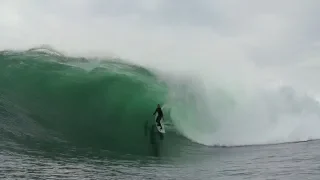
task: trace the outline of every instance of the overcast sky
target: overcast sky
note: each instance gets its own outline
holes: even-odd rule
[[[47,43],[59,51],[76,54],[107,55],[113,54],[124,58],[160,66],[167,66],[175,62],[177,67],[184,63],[194,65],[200,61],[205,62],[203,66],[207,66],[214,62],[225,62],[238,65],[244,62],[249,66],[281,68],[290,66],[292,70],[298,67],[312,66],[313,68],[319,64],[320,36],[320,0],[314,0],[165,0],[0,0],[0,49],[29,48]]]

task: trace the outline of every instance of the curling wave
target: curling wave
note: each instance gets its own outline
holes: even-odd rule
[[[174,76],[158,73],[150,69],[122,61],[107,59],[103,60],[69,57],[49,48],[34,48],[27,51],[4,51],[0,53],[0,126],[3,139],[7,138],[18,143],[24,143],[25,136],[33,139],[52,142],[65,141],[79,146],[105,149],[130,153],[147,153],[150,142],[143,132],[147,121],[153,121],[152,113],[157,103],[164,104],[165,117],[168,128],[162,151],[181,151],[182,147],[190,146],[190,142],[183,137],[200,144],[230,146],[260,144],[308,140],[320,138],[320,134],[313,128],[319,125],[320,109],[318,103],[310,97],[297,95],[292,88],[288,87],[283,88],[258,90],[249,96],[245,96],[237,91],[205,79],[192,75]]]

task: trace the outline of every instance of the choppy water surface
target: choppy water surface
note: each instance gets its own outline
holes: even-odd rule
[[[14,152],[6,150],[1,152],[0,177],[4,179],[182,179],[277,179],[286,179],[290,180],[311,179],[320,179],[320,160],[319,141],[306,142],[265,146],[238,147],[236,148],[204,148],[198,149],[198,154],[194,153],[189,155],[184,154],[184,157],[145,157],[130,155],[117,155],[106,152],[85,153],[85,150],[78,154],[77,150],[70,151],[66,154],[53,152],[49,154],[41,154],[41,152],[35,152],[21,151]]]

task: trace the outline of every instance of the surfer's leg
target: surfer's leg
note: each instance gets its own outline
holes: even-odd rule
[[[156,120],[158,127],[159,125],[162,130],[162,127],[160,123],[160,121],[162,117],[160,116],[158,116]]]

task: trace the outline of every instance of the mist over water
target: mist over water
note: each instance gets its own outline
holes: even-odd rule
[[[248,65],[237,68],[232,65],[228,66],[229,62],[219,63],[209,67],[203,65],[193,66],[186,63],[184,67],[164,69],[154,66],[129,63],[123,60],[79,58],[63,56],[60,52],[51,48],[42,47],[20,52],[10,51],[2,52],[1,56],[2,70],[2,86],[1,90],[2,116],[12,112],[18,124],[9,124],[2,120],[2,124],[7,130],[12,129],[13,133],[17,135],[16,129],[20,129],[18,133],[29,134],[34,138],[43,138],[41,134],[54,133],[45,137],[46,141],[57,139],[69,141],[84,147],[88,146],[116,151],[135,153],[144,153],[147,148],[149,140],[143,134],[144,123],[154,121],[151,115],[157,103],[163,104],[168,132],[169,139],[175,139],[171,142],[166,140],[165,148],[170,148],[170,144],[179,141],[183,137],[201,145],[212,146],[236,146],[304,141],[320,138],[320,134],[315,127],[320,126],[320,106],[313,96],[302,91],[296,91],[293,86],[273,83],[266,71],[260,71],[257,67]],[[17,118],[15,114],[21,114],[22,118]],[[24,127],[20,126],[21,122],[28,125]],[[240,75],[246,71],[245,77]]]
[[[52,55],[58,51],[40,48],[36,49],[36,53],[47,51],[43,55],[39,54],[30,59],[28,55],[23,53],[12,56],[2,53],[3,63],[7,63],[3,72],[9,72],[13,62],[20,61],[19,73],[25,74],[27,71],[21,68],[26,63],[36,63],[38,67],[34,70],[38,73],[53,73],[57,70],[66,73],[81,73],[81,69],[85,70],[81,76],[77,75],[77,81],[85,83],[83,93],[95,95],[97,108],[115,107],[127,109],[128,113],[134,113],[129,109],[125,108],[131,100],[120,101],[116,98],[111,106],[104,103],[112,103],[101,95],[89,91],[95,81],[99,84],[98,78],[110,77],[102,73],[124,74],[128,81],[145,83],[149,86],[144,86],[149,94],[142,97],[150,99],[146,102],[142,102],[140,95],[130,95],[139,105],[148,108],[142,114],[147,114],[153,111],[153,105],[159,102],[164,104],[164,108],[174,129],[192,141],[209,146],[214,145],[231,146],[290,142],[318,139],[320,135],[315,127],[320,126],[319,115],[320,110],[318,102],[310,95],[296,91],[294,87],[287,85],[279,85],[275,86],[266,78],[266,73],[252,68],[243,70],[240,66],[237,70],[233,67],[229,69],[226,65],[221,63],[205,69],[200,65],[191,69],[186,62],[185,70],[174,71],[172,67],[168,70],[154,69],[155,79],[147,80],[151,70],[144,69],[135,72],[134,65],[113,63],[107,60],[103,60],[99,62],[88,59],[81,63],[85,59],[70,58],[61,60],[63,57]],[[105,91],[100,87],[101,94],[108,92],[114,96],[111,90],[121,88],[121,96],[132,93],[132,84],[120,84],[123,80],[112,81],[105,79],[104,81],[108,83],[112,82]],[[64,83],[66,87],[70,86],[76,79],[64,82],[56,78],[55,83]],[[120,119],[115,118],[124,112],[120,111],[113,113],[115,123]],[[121,124],[122,128],[133,129],[125,124]],[[247,72],[247,76],[240,76],[242,72]],[[133,114],[125,118],[127,123]],[[49,102],[57,104],[61,103],[56,100]],[[8,73],[3,74],[3,78],[8,77]],[[24,87],[31,86],[26,81]],[[156,83],[153,88],[150,83]],[[101,118],[99,113],[94,115]],[[113,103],[118,101],[117,105]],[[202,72],[199,67],[203,68]],[[9,76],[13,81],[13,77]]]
[[[265,74],[258,71],[250,71],[250,76],[243,77],[238,71],[230,71],[230,69],[219,69],[220,73],[224,71],[224,76],[215,77],[214,67],[212,72],[207,73],[201,72],[197,74],[190,75],[173,82],[169,82],[169,86],[171,91],[169,104],[172,104],[171,116],[176,127],[186,136],[192,140],[199,143],[209,145],[222,145],[231,146],[261,144],[277,143],[303,141],[320,138],[320,134],[315,127],[320,126],[320,107],[313,94],[297,90],[289,84],[276,85],[269,79],[265,78]]]

